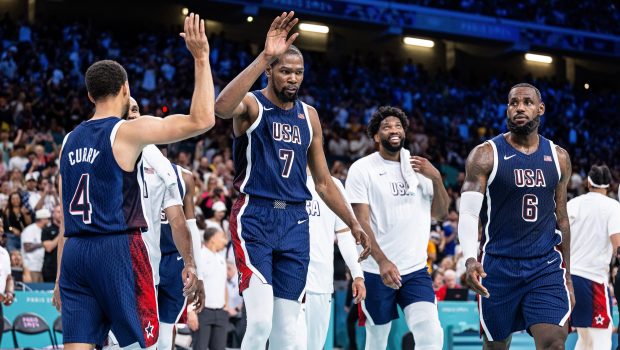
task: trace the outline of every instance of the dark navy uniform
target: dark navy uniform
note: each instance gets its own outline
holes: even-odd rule
[[[112,144],[122,120],[116,117],[84,121],[67,135],[63,144],[60,166],[65,234],[67,240],[64,246],[59,284],[62,303],[63,338],[65,343],[89,343],[102,345],[110,329],[114,332],[121,346],[137,345],[141,348],[153,346],[157,341],[159,328],[153,276],[148,254],[141,232],[147,226],[141,203],[141,185],[137,170],[142,166],[140,157],[132,172],[126,172],[119,167],[113,155]]]
[[[256,275],[261,281],[272,285],[275,297],[293,300],[300,299],[305,286],[309,260],[309,234],[308,215],[305,209],[306,201],[311,199],[311,195],[306,186],[306,178],[307,152],[312,140],[312,131],[307,106],[298,100],[292,109],[286,110],[281,109],[268,100],[260,91],[251,92],[258,102],[259,114],[257,119],[244,134],[235,138],[233,150],[237,176],[234,185],[241,194],[232,209],[230,225],[239,277],[239,287],[241,292],[247,288],[252,275]]]
[[[488,220],[483,240],[482,263],[487,276],[481,283],[489,290],[490,298],[480,298],[479,306],[482,329],[490,340],[500,341],[506,338],[513,332],[526,329],[537,323],[564,325],[570,314],[570,301],[566,285],[564,264],[560,252],[555,248],[561,241],[561,232],[556,229],[555,205],[555,190],[562,175],[554,143],[541,136],[538,149],[530,155],[523,154],[510,145],[502,134],[488,141],[494,149],[494,167],[488,179],[486,194]]]

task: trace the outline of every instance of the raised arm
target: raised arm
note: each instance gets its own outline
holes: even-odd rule
[[[362,245],[364,249],[360,256],[360,261],[365,259],[370,255],[371,249],[371,244],[369,238],[360,225],[343,195],[331,178],[323,150],[323,142],[322,129],[319,121],[318,114],[314,108],[309,106],[308,110],[313,132],[313,137],[308,152],[308,163],[315,185],[315,189],[322,199],[327,205],[351,230],[351,232],[357,243]]]
[[[556,208],[555,212],[558,229],[561,231],[562,237],[562,241],[560,245],[560,250],[565,266],[565,277],[570,296],[571,308],[574,306],[575,302],[574,292],[570,272],[570,224],[567,209],[567,188],[572,172],[572,168],[570,158],[566,150],[556,145],[556,151],[561,173],[560,180],[555,190],[555,198]]]
[[[284,12],[279,16],[275,18],[270,27],[266,39],[264,49],[252,63],[228,84],[220,93],[215,104],[215,112],[218,117],[223,119],[227,119],[246,116],[253,113],[248,113],[248,106],[253,106],[257,108],[256,103],[253,103],[253,98],[247,95],[251,87],[271,63],[286,51],[297,37],[298,32],[288,37],[289,32],[298,22],[298,18],[293,18],[294,12],[290,11],[288,14]]]
[[[174,114],[164,118],[158,118],[146,116],[125,122],[119,127],[114,144],[114,154],[128,154],[126,164],[119,163],[124,170],[131,170],[139,154],[144,146],[150,144],[168,144],[199,135],[212,128],[215,122],[214,105],[214,90],[209,61],[209,46],[205,32],[204,21],[197,15],[192,14],[185,19],[184,32],[180,34],[184,39],[187,47],[194,59],[195,77],[195,83],[189,115]]]
[[[486,276],[482,266],[477,260],[478,248],[478,237],[479,215],[483,201],[488,179],[492,171],[494,163],[494,153],[492,147],[489,143],[484,143],[474,148],[468,157],[466,163],[466,175],[461,191],[460,212],[458,226],[458,234],[460,242],[466,262],[466,266],[467,282],[474,292],[486,297],[490,297],[487,289],[482,286],[479,279]]]

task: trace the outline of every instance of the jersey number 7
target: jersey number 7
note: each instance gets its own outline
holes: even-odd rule
[[[82,221],[86,224],[90,224],[91,222],[92,206],[89,200],[89,174],[85,173],[86,174],[82,174],[72,199],[70,203],[69,210],[71,215],[82,215]]]

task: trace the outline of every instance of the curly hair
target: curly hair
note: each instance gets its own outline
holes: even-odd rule
[[[373,114],[369,122],[367,129],[367,133],[370,138],[373,138],[377,134],[380,125],[382,121],[388,117],[395,117],[399,119],[404,129],[406,130],[409,124],[408,119],[405,113],[399,108],[391,106],[380,106]]]
[[[118,62],[111,60],[101,60],[91,65],[87,70],[85,76],[85,82],[87,90],[90,95],[95,101],[110,96],[117,96],[122,86],[127,80],[127,74],[125,70]]]

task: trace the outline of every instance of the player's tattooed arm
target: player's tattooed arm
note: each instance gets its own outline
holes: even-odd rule
[[[477,191],[485,195],[488,178],[493,168],[494,156],[492,146],[488,143],[484,143],[479,145],[471,151],[466,161],[466,173],[464,182],[461,191],[461,193],[468,191]]]
[[[555,196],[556,210],[555,210],[557,225],[562,235],[562,242],[559,247],[565,264],[566,271],[565,276],[568,287],[571,300],[571,305],[574,306],[574,294],[570,272],[570,225],[567,210],[567,188],[570,177],[572,173],[572,167],[569,155],[567,151],[556,145],[557,158],[560,166],[561,176],[555,191]]]

